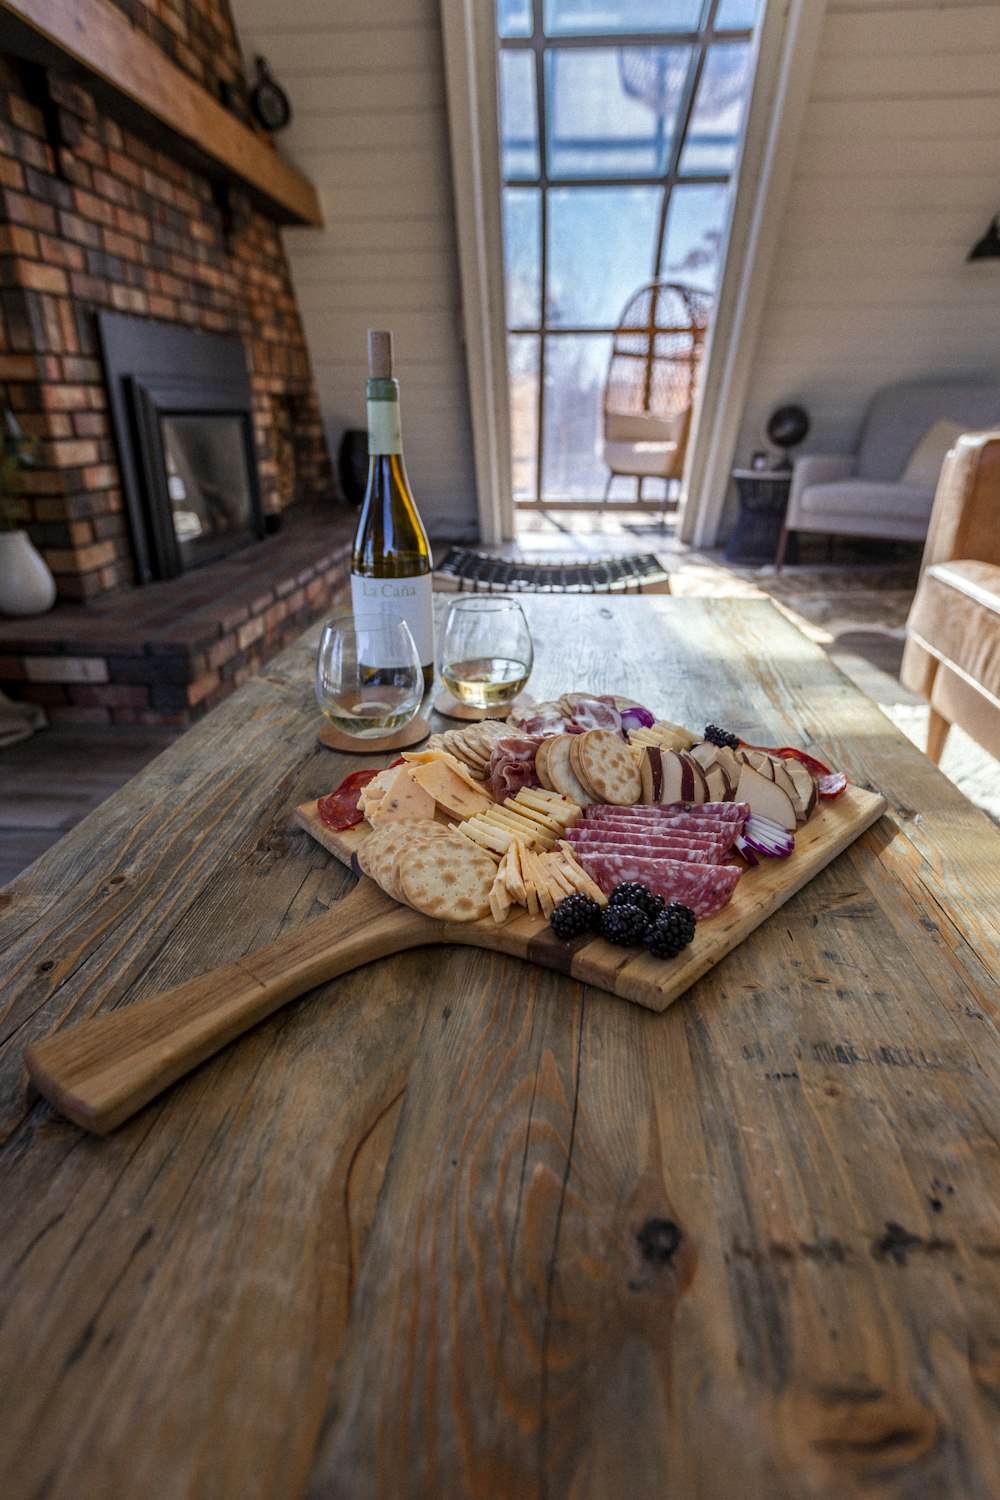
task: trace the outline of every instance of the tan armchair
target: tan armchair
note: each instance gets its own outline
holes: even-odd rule
[[[962,435],[946,457],[936,492],[917,591],[909,614],[901,674],[903,684],[928,698],[931,710],[926,753],[937,762],[953,722],[994,755],[1000,757],[1000,431]]]

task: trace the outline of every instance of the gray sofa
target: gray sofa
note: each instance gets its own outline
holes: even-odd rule
[[[937,473],[916,484],[900,482],[914,451],[936,422],[952,422],[970,431],[996,427],[1000,421],[1000,384],[938,382],[893,385],[876,394],[866,417],[858,450],[854,455],[806,455],[795,460],[784,528],[776,563],[781,566],[789,533],[803,531],[921,542],[926,535],[936,488]]]

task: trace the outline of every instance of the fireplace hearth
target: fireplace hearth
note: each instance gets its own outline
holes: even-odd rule
[[[101,313],[98,325],[138,583],[174,577],[265,535],[254,448],[252,395],[243,347],[238,339],[201,333],[175,325]]]

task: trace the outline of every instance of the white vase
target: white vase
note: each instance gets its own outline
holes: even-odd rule
[[[56,599],[56,585],[51,571],[25,530],[0,531],[0,612],[15,616],[27,616],[43,613],[51,608]]]

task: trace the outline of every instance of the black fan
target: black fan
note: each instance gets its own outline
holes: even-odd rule
[[[784,452],[778,468],[791,468],[789,450],[802,442],[808,434],[810,423],[807,412],[801,406],[789,405],[778,408],[774,411],[767,422],[766,433],[771,442]]]

